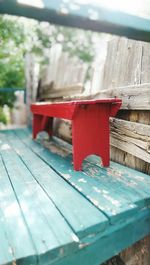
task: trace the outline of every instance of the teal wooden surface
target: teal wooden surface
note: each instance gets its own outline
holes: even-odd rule
[[[67,183],[53,170],[33,152],[29,148],[25,147],[23,143],[17,138],[16,138],[14,133],[8,131],[7,136],[7,140],[13,147],[16,151],[19,150],[19,154],[22,159],[30,171],[34,176],[34,177],[46,192],[49,197],[54,203],[64,217],[78,236],[80,237],[87,236],[94,233],[97,233],[104,229],[108,224],[108,220],[96,207],[92,207],[90,203],[74,189]],[[81,204],[83,208],[81,213]]]
[[[141,239],[145,236],[149,234],[150,234],[150,212],[148,209],[139,214],[139,216],[135,216],[135,219],[131,222],[127,224],[126,223],[124,227],[117,228],[117,231],[115,228],[108,232],[108,234],[98,239],[92,244],[84,248],[79,252],[77,252],[63,259],[54,265],[64,265],[69,264],[74,265],[78,264],[83,265],[99,265],[117,254],[122,250],[128,247],[133,244],[137,241]]]
[[[33,264],[36,258],[36,253],[32,239],[29,234],[18,202],[14,192],[8,175],[4,164],[1,155],[0,158],[0,264],[10,263],[13,259],[14,263],[16,259],[21,260],[26,256],[26,262]],[[25,247],[20,243],[25,241],[26,243]]]
[[[72,250],[77,248],[78,243],[78,239],[66,222],[56,207],[45,193],[41,187],[37,183],[30,172],[26,167],[23,162],[14,151],[10,149],[10,150],[1,151],[2,158],[4,162],[12,182],[13,188],[22,211],[27,227],[30,232],[32,238],[36,249],[39,264],[47,264],[48,260],[54,260],[63,256],[70,252]],[[18,226],[18,233],[22,236],[21,228],[19,229],[20,226]],[[20,239],[18,242],[20,249]],[[4,143],[3,141],[2,145],[3,147]],[[14,237],[15,235],[15,231],[14,229]],[[17,220],[19,221],[19,217]],[[10,207],[11,210],[11,204]],[[10,218],[11,221],[11,215]]]
[[[97,157],[93,156],[88,158],[84,163],[83,172],[73,172],[71,150],[69,145],[59,140],[54,139],[49,143],[45,141],[36,142],[31,139],[31,132],[27,129],[19,129],[21,130],[0,131],[0,179],[1,183],[0,188],[0,265],[5,264],[10,264],[13,260],[16,264],[67,265],[65,264],[77,265],[98,265],[115,255],[123,249],[134,243],[150,233],[150,176],[125,167],[112,162],[109,168],[101,168],[98,163]],[[47,146],[49,150],[45,148]]]
[[[138,207],[130,201],[121,196],[117,192],[117,190],[111,191],[110,194],[111,186],[109,190],[103,183],[99,182],[93,178],[89,175],[85,174],[85,172],[76,172],[74,171],[71,163],[72,159],[70,155],[63,157],[55,153],[49,152],[49,150],[43,149],[42,150],[39,144],[39,150],[37,144],[27,137],[27,140],[23,134],[23,131],[18,131],[18,136],[23,138],[23,140],[37,154],[56,170],[60,175],[76,189],[80,192],[95,206],[105,213],[105,214],[112,223],[116,222],[119,218],[119,221],[123,220],[129,215],[134,215],[137,210],[138,212]]]
[[[150,41],[150,20],[148,19],[141,18],[125,13],[111,9],[107,9],[98,5],[93,4],[79,3],[79,1],[74,4],[74,1],[69,1],[57,0],[53,1],[45,0],[40,0],[41,8],[36,7],[35,2],[28,5],[24,5],[20,4],[17,0],[0,0],[0,13],[5,14],[3,13],[14,15],[24,16],[29,18],[33,18],[42,21],[48,21],[48,22],[60,25],[82,28],[83,29],[109,33],[127,37],[132,38],[137,40]]]
[[[105,168],[100,166],[100,164],[99,157],[92,155],[94,156],[87,157],[86,161],[83,168],[85,173],[96,180],[99,181],[105,185],[110,190],[120,194],[128,200],[129,200],[137,204],[142,207],[146,205],[149,205],[150,198],[149,193],[150,195],[150,177],[147,175],[143,173],[111,161],[110,166],[111,167]],[[72,146],[61,140],[57,138],[54,138],[54,142],[55,146],[61,147],[63,150],[67,150],[67,151],[69,155],[72,151]]]

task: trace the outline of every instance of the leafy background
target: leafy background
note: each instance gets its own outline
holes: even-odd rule
[[[25,87],[24,66],[24,56],[26,52],[31,52],[35,54],[40,64],[48,64],[48,54],[49,50],[53,45],[57,43],[61,43],[64,51],[66,51],[72,56],[78,57],[83,61],[91,64],[95,56],[95,48],[94,50],[95,41],[100,36],[96,33],[93,33],[89,31],[84,31],[77,29],[67,28],[59,26],[55,26],[50,24],[46,22],[40,22],[33,20],[5,15],[0,17],[0,88],[21,88]],[[0,91],[0,122],[6,122],[3,111],[3,106],[6,105],[12,108],[15,100],[15,96],[14,92],[4,93]]]

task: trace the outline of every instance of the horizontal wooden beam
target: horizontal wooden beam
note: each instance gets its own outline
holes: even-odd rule
[[[148,125],[127,121],[113,118],[112,120],[111,118],[111,145],[118,148],[119,149],[139,158],[146,162],[150,163],[150,125]]]
[[[41,0],[41,8],[31,5],[35,4],[31,1],[30,5],[19,4],[17,0],[0,0],[0,13],[2,14],[6,13],[7,14],[22,16],[36,19],[40,21],[47,21],[54,24],[65,26],[81,28],[82,29],[109,33],[121,36],[125,36],[132,39],[145,41],[150,42],[150,20],[142,18],[125,13],[104,8],[98,5],[80,4],[78,3],[74,4],[67,1],[57,0],[53,1]]]
[[[121,98],[122,100],[122,104],[121,109],[132,110],[150,110],[150,83],[144,83],[146,84],[142,84],[129,86],[115,88],[103,90],[99,90],[101,91],[95,94],[89,96],[91,99],[93,95],[94,98],[110,98],[114,97]]]
[[[76,93],[78,94],[83,92],[84,88],[85,87],[81,84],[77,84],[73,85],[61,87],[58,87],[58,88],[54,86],[54,87],[49,86],[51,85],[46,85],[40,88],[40,99],[54,99],[66,97],[71,95],[75,95]]]
[[[110,89],[102,90],[99,92],[93,94],[87,95],[84,94],[82,95],[79,94],[74,96],[74,95],[70,97],[65,97],[69,100],[81,100],[92,99],[111,98],[115,98],[113,97],[121,98],[122,100],[122,104],[121,109],[132,110],[150,110],[150,83],[145,83],[147,84],[143,84],[132,86],[128,86]]]
[[[150,110],[150,84],[140,84],[142,85],[128,86],[119,88],[114,90],[113,94],[117,96],[118,97],[122,98],[123,103],[122,104],[122,109],[142,110]]]

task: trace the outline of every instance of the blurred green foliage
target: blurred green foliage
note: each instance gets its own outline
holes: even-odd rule
[[[25,37],[22,25],[16,22],[18,21],[14,20],[11,20],[11,19],[0,16],[0,87],[4,88],[11,87],[20,87],[24,86],[24,78],[23,53],[22,44],[25,40]],[[7,93],[0,92],[0,107],[3,107],[5,104],[12,108],[15,100],[15,96],[13,92]],[[1,108],[0,117],[0,121],[1,121],[5,122],[4,117],[4,115]]]
[[[71,55],[69,56],[74,56],[80,58],[82,61],[87,62],[92,62],[95,55],[95,52],[93,48],[93,42],[92,35],[94,35],[95,34],[89,31],[85,31],[77,29],[68,28],[60,26],[54,26],[47,23],[40,23],[40,26],[36,28],[36,32],[38,39],[38,46],[35,44],[33,48],[35,50],[39,49],[39,52],[43,51],[43,47],[45,48],[49,48],[55,44],[58,43],[62,44],[63,50],[69,53]]]
[[[93,45],[92,32],[52,25],[46,22],[40,22],[23,18],[13,17],[5,15],[6,16],[0,16],[0,87],[7,88],[14,88],[25,87],[24,68],[24,54],[27,52],[31,52],[37,55],[38,61],[42,64],[48,64],[48,55],[50,47],[59,42],[62,46],[64,51],[69,53],[71,57],[72,56],[80,58],[80,60],[86,62],[90,64],[92,62],[95,55]],[[15,96],[13,92],[8,93],[4,93],[0,92],[0,107],[3,107],[5,104],[12,108],[15,100]],[[1,109],[0,116],[0,120],[6,121],[5,120]]]
[[[4,108],[0,107],[0,123],[7,124],[7,119],[3,111],[3,109]]]

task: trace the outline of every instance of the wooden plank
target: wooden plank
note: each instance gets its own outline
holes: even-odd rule
[[[150,219],[150,213],[149,209],[144,210],[146,211],[141,212],[132,220],[127,224],[126,224],[122,227],[115,229],[115,226],[113,231],[108,231],[107,235],[101,238],[100,238],[92,244],[91,245],[84,248],[79,252],[75,253],[72,255],[63,259],[59,262],[54,265],[64,265],[68,264],[77,265],[75,264],[84,265],[97,265],[101,264],[110,258],[116,255],[121,251],[126,248],[130,246],[147,235],[150,234],[150,225],[149,227]]]
[[[121,196],[114,191],[109,191],[106,186],[96,180],[89,175],[87,175],[83,172],[75,172],[72,167],[71,160],[72,162],[72,157],[66,155],[63,157],[59,155],[59,148],[55,146],[55,151],[53,151],[53,146],[49,147],[50,151],[43,149],[36,143],[32,141],[29,134],[25,136],[22,130],[17,130],[16,133],[24,142],[27,145],[47,163],[51,166],[68,182],[74,187],[78,190],[90,201],[98,208],[102,211],[108,216],[112,223],[122,219],[127,218],[130,214],[130,216],[134,215],[137,210],[138,212],[138,207],[134,204]],[[108,190],[108,195],[107,193]]]
[[[41,0],[41,8],[35,5],[35,2],[31,4],[27,5],[23,5],[14,0],[2,0],[0,3],[0,13],[4,13],[14,15],[25,16],[25,17],[37,19],[41,21],[47,21],[55,24],[74,27],[78,27],[83,29],[109,33],[114,34],[121,36],[125,36],[133,39],[146,41],[150,42],[150,31],[149,20],[125,13],[111,9],[107,9],[102,7],[103,6],[81,3],[82,4],[76,3],[74,9],[71,2],[69,5],[68,2],[57,0],[51,2]]]
[[[131,192],[135,201],[135,203],[139,205],[140,204],[141,206],[146,204],[149,205],[150,182],[150,180],[149,175],[143,173],[117,163],[111,162],[111,164],[109,168],[101,168],[99,165],[99,161],[98,157],[94,156],[87,158],[87,160],[96,167],[98,166],[99,170],[97,169],[95,170],[96,172],[100,170],[104,175],[106,174],[108,179],[110,175],[112,179],[109,179],[109,183],[116,181],[115,182],[119,183],[118,190],[121,183],[123,184],[123,187],[124,191],[127,189],[129,193]],[[131,196],[125,193],[122,195],[124,196]],[[138,196],[140,198],[137,200]],[[115,183],[111,184],[114,185],[114,184]],[[122,192],[123,194],[123,189]]]
[[[74,95],[79,93],[79,94],[83,92],[84,86],[81,84],[75,84],[77,85],[73,85],[57,88],[52,88],[51,90],[51,85],[46,85],[40,89],[43,90],[40,93],[40,99],[45,99],[43,100],[47,99],[66,97],[70,95]]]
[[[150,164],[134,156],[119,149],[112,146],[111,147],[111,155],[112,161],[119,163],[121,163],[121,164],[134,169],[142,172],[146,174],[150,175]]]
[[[122,99],[122,104],[121,109],[130,110],[150,110],[150,85],[149,83],[147,84],[142,84],[138,85],[121,87],[110,89],[102,90],[98,93],[92,96],[97,99],[103,98],[118,97]]]
[[[150,69],[149,61],[150,51],[150,47],[149,43],[143,43],[142,50],[141,66],[141,84],[146,83],[150,83],[149,69]]]
[[[53,202],[70,225],[77,235],[81,238],[84,236],[88,236],[95,233],[99,233],[107,227],[108,223],[108,219],[95,207],[90,203],[73,188],[43,161],[34,153],[21,142],[17,136],[16,138],[14,132],[6,132],[8,140],[16,151],[19,152],[19,155],[28,168],[32,173],[37,182],[41,185],[42,188]],[[44,150],[40,146],[38,152]],[[74,211],[72,211],[72,204],[74,207]],[[36,169],[38,164],[38,170]],[[82,204],[82,210],[80,209]],[[67,173],[66,176],[67,179]]]
[[[27,263],[30,264],[36,264],[36,259],[37,261],[36,255],[37,255],[35,247],[27,227],[18,202],[14,192],[6,170],[4,162],[0,154],[0,212],[0,264],[6,264],[10,262],[14,263],[18,260],[22,261],[23,264]],[[2,143],[0,148],[4,148],[4,143]],[[26,244],[22,246],[22,242],[26,242]]]
[[[10,246],[11,248],[10,241],[9,243],[7,236],[6,238],[6,234],[7,228],[5,231],[4,223],[5,225],[4,217],[3,219],[3,214],[0,208],[0,253],[1,251],[0,256],[0,264],[10,264],[11,261],[15,261],[16,257],[14,259],[14,256],[12,252]]]
[[[33,54],[26,53],[25,56],[25,76],[26,82],[25,87],[26,85],[26,104],[27,118],[27,122],[28,126],[30,126],[32,122],[31,123],[30,107],[31,103],[35,101],[37,97],[38,77],[39,79],[39,64],[36,62],[35,57]]]
[[[120,96],[122,99],[123,100],[122,109],[129,109],[146,110],[150,110],[150,84],[140,84],[142,85],[134,86],[130,86],[119,88],[118,87],[117,95],[121,95]]]
[[[103,183],[104,183],[107,188],[114,191],[124,198],[128,199],[129,200],[133,203],[137,205],[141,208],[145,207],[145,205],[149,206],[150,204],[150,200],[149,196],[150,190],[150,180],[145,178],[134,171],[132,173],[128,172],[128,169],[126,168],[123,170],[121,166],[121,170],[118,164],[115,166],[111,161],[111,165],[108,169],[102,168],[97,164],[96,163],[96,159],[92,161],[89,157],[90,164],[89,162],[89,166],[87,162],[85,169],[84,167],[84,172],[87,174],[91,174],[94,178]],[[101,173],[102,177],[100,179],[99,177]]]
[[[78,238],[63,217],[51,200],[34,178],[32,174],[15,152],[14,152],[9,144],[10,150],[1,150],[2,159],[3,159],[12,184],[24,217],[26,223],[30,234],[34,243],[37,252],[38,264],[46,264],[55,260],[61,258],[66,255],[78,248]],[[3,139],[2,145],[9,145]],[[20,245],[22,241],[18,240],[17,241],[20,250]],[[36,171],[37,169],[37,163],[36,165]],[[14,225],[12,229],[14,230]],[[18,230],[20,234],[20,230]]]
[[[117,148],[113,146],[111,146],[111,159],[114,161],[127,166],[143,172],[149,175],[150,173],[150,163],[144,161],[143,158],[141,159]],[[150,125],[150,117],[148,109],[147,111],[130,110],[132,111],[121,110],[119,113],[118,118],[120,119],[124,119],[128,121],[135,122],[138,124],[142,123],[143,124]],[[141,129],[137,127],[138,131]]]
[[[139,158],[149,163],[150,163],[150,125],[147,125],[133,122],[116,119],[111,119],[111,145],[118,148]]]
[[[103,89],[115,88],[132,85],[139,84],[140,84],[141,80],[141,68],[142,46],[142,42],[138,42],[124,38],[115,37],[110,41],[108,45],[108,51],[105,63],[104,72],[103,85]]]
[[[77,58],[73,57],[70,57],[68,53],[62,51],[62,45],[60,44],[56,44],[51,47],[49,54],[49,61],[48,66],[44,67],[42,76],[41,81],[39,84],[39,93],[38,98],[44,100],[60,98],[82,93],[84,89],[84,81],[88,66],[87,64]]]
[[[102,90],[101,89],[99,93],[97,93],[89,95],[78,95],[70,97],[71,100],[84,100],[95,99],[99,100],[105,98],[105,99],[110,98],[115,98],[113,97],[121,98],[122,100],[122,104],[121,109],[124,110],[150,110],[150,83],[146,83],[146,84],[135,85],[108,89]]]

